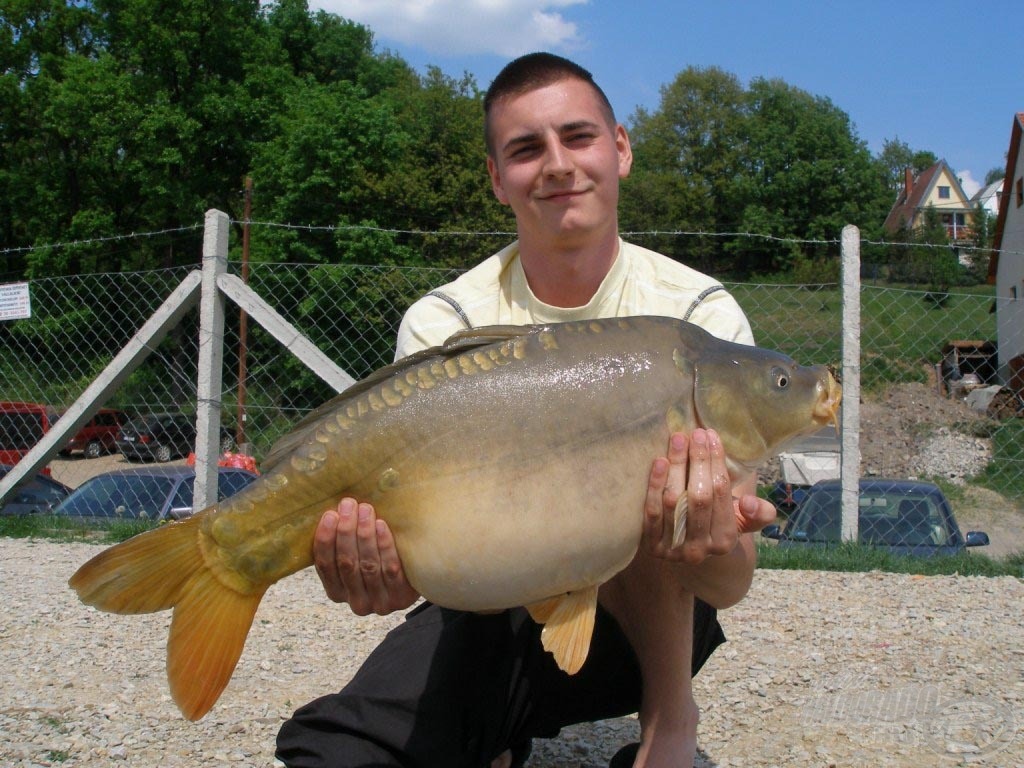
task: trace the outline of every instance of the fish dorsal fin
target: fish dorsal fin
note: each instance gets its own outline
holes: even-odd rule
[[[292,430],[277,441],[260,464],[261,472],[267,473],[307,438],[307,433],[326,415],[334,411],[340,403],[354,398],[393,376],[433,359],[443,360],[487,344],[504,341],[533,333],[543,326],[493,325],[459,331],[448,338],[443,344],[418,351],[393,363],[380,368],[358,381],[312,411],[295,425]]]
[[[540,623],[542,616],[544,625],[541,636],[543,648],[552,653],[559,668],[569,674],[577,673],[587,658],[594,627],[598,590],[597,585],[589,588],[539,602],[527,608],[533,618]]]
[[[478,346],[505,341],[534,333],[545,326],[535,325],[507,325],[499,325],[483,326],[459,331],[449,337],[439,349],[444,351],[449,355],[463,352]]]

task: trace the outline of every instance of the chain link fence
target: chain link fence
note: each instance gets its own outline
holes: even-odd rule
[[[31,280],[27,286],[32,316],[0,321],[0,400],[41,404],[57,415],[72,404],[200,262],[196,266],[120,274],[96,274]],[[995,382],[996,296],[991,286],[942,287],[889,282],[901,276],[885,266],[902,262],[901,245],[874,244],[861,288],[861,376],[865,399],[881,397],[894,387],[917,386],[935,403],[959,398]],[[376,265],[251,262],[248,267],[247,285],[311,342],[357,380],[393,359],[396,330],[406,308],[421,295],[459,275],[459,270]],[[228,301],[224,335],[220,414],[229,439],[217,449],[236,443],[258,463],[274,443],[308,412],[333,395],[334,390],[293,356],[272,335]],[[749,315],[758,344],[783,351],[803,363],[839,364],[843,338],[840,284],[831,281],[787,283],[764,281],[725,284]],[[200,342],[198,310],[188,311],[102,405],[133,418],[154,414],[182,414],[193,421],[197,412]],[[1002,388],[965,428],[986,446],[987,456],[966,481],[986,486],[1015,501],[1024,497],[1024,406],[1020,393]],[[73,489],[101,472],[149,465],[126,460],[109,439],[99,445],[78,440],[49,462],[53,477]],[[23,448],[33,437],[16,434],[28,428],[0,418],[0,437]],[[928,468],[915,474],[947,480],[959,473],[929,458]],[[232,242],[227,272],[242,274],[240,243]],[[89,248],[131,248],[131,238],[89,244]],[[488,255],[493,232],[481,240],[480,260]],[[187,463],[187,455],[175,452],[168,464]],[[643,236],[629,238],[643,245]]]

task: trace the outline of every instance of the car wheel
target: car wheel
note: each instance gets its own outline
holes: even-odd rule
[[[167,462],[171,460],[172,456],[170,446],[166,445],[160,445],[155,452],[155,457],[158,462]]]
[[[84,447],[84,458],[91,459],[99,458],[103,452],[103,445],[98,441],[91,441]]]

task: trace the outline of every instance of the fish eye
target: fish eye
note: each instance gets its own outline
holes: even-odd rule
[[[771,373],[772,377],[774,380],[775,386],[780,389],[785,389],[789,386],[790,380],[789,374],[784,368],[778,367],[773,367]]]

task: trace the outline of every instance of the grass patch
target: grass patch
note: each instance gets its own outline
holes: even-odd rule
[[[943,295],[937,304],[934,294],[917,286],[873,285],[865,282],[861,294],[862,387],[869,392],[890,383],[926,380],[925,368],[939,362],[943,345],[952,339],[996,339],[995,315],[989,312],[994,294],[991,286],[964,287]],[[841,320],[842,296],[837,284],[812,290],[802,285],[728,284],[728,288],[747,313],[758,345],[783,351],[802,363],[839,363],[842,340]]]
[[[895,555],[879,548],[850,543],[820,548],[804,547],[783,548],[758,539],[758,568],[782,570],[811,570],[853,572],[881,571],[886,572],[931,575],[1010,576],[1024,579],[1024,551],[998,560],[978,553],[968,552],[955,556],[928,558]],[[25,517],[0,517],[0,536],[11,538],[34,538],[61,541],[78,541],[102,544],[114,544],[158,526],[144,521],[121,521],[100,527],[88,527],[68,519],[49,516],[29,516]]]
[[[993,459],[976,482],[1009,498],[1024,498],[1024,419],[1011,419],[1002,422],[992,435]]]
[[[138,534],[156,527],[155,523],[143,521],[116,521],[109,524],[92,526],[64,517],[40,515],[0,517],[0,536],[11,538],[36,538],[60,541],[78,541],[108,544],[118,543]]]
[[[822,547],[781,547],[757,541],[758,567],[764,569],[789,570],[812,570],[846,572],[860,572],[879,571],[891,573],[926,575],[1005,576],[1024,578],[1024,552],[998,560],[973,552],[967,552],[956,555],[927,558],[893,554],[884,549],[853,543],[845,543]]]

